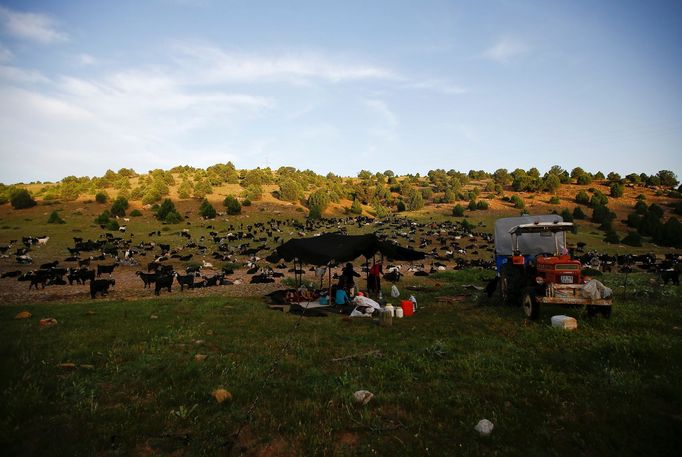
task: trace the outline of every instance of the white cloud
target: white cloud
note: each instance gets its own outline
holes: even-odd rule
[[[49,79],[37,71],[24,69],[12,66],[0,65],[0,79],[17,83],[44,83],[49,82]]]
[[[442,80],[436,79],[426,79],[428,80],[415,81],[404,84],[404,87],[408,88],[417,89],[430,90],[450,95],[458,95],[470,92],[465,87]]]
[[[86,66],[90,66],[99,64],[99,60],[94,57],[91,55],[86,53],[82,53],[77,56],[77,60],[80,65]]]
[[[340,82],[364,80],[397,80],[402,78],[391,70],[371,65],[354,62],[338,57],[332,59],[308,52],[291,52],[279,54],[265,55],[227,52],[215,46],[177,43],[174,48],[177,53],[174,57],[177,63],[187,68],[200,68],[204,80],[215,82],[286,82],[300,84],[306,84],[315,80],[325,80],[331,82]]]
[[[380,121],[378,125],[370,128],[370,133],[375,136],[379,137],[384,140],[391,141],[395,140],[396,138],[397,127],[399,123],[397,115],[388,107],[387,103],[382,100],[376,99],[370,99],[365,101],[366,106],[374,113],[377,115]]]
[[[11,61],[14,56],[11,50],[0,44],[0,63]]]
[[[0,21],[7,32],[17,37],[34,41],[44,44],[48,44],[68,40],[68,35],[57,28],[57,22],[49,16],[44,14],[19,12],[0,6]]]
[[[505,36],[500,38],[496,43],[484,52],[484,57],[499,63],[506,63],[527,54],[530,50],[530,47],[523,41],[517,38],[509,36]]]

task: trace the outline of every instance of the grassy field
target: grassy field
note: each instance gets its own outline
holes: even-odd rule
[[[681,289],[649,286],[647,275],[630,275],[626,291],[620,274],[605,277],[617,294],[612,319],[590,319],[578,309],[546,309],[537,324],[524,320],[520,309],[495,306],[462,285],[484,282],[490,271],[443,272],[433,279],[441,286],[416,294],[421,308],[415,316],[395,321],[392,327],[379,327],[369,319],[345,320],[339,315],[303,318],[267,309],[261,300],[214,297],[187,299],[176,297],[159,300],[11,306],[0,307],[3,336],[0,343],[0,447],[5,455],[187,455],[545,455],[673,455],[682,443],[682,342]],[[550,328],[549,316],[562,312],[577,317],[580,327],[573,333]],[[484,417],[496,424],[492,436],[481,439],[473,428]],[[376,394],[364,408],[353,404],[352,393],[360,388]],[[232,392],[233,400],[218,404],[210,393],[220,387]],[[463,301],[442,304],[436,297],[469,294]],[[56,317],[58,325],[40,329],[39,318]],[[15,321],[14,316],[23,309],[32,312],[33,318]],[[333,359],[372,351],[379,353],[337,361]],[[197,362],[197,353],[209,356]]]

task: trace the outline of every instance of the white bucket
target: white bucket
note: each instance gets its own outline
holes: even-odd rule
[[[398,318],[403,318],[403,310],[401,307],[397,307],[396,309],[395,307],[395,317]]]

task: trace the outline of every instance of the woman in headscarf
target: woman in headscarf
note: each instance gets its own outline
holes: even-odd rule
[[[339,283],[339,287],[343,287],[349,294],[350,290],[355,286],[354,277],[360,277],[360,274],[359,274],[353,270],[353,266],[350,262],[345,265],[342,271]]]

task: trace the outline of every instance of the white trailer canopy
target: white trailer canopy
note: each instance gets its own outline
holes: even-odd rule
[[[537,216],[527,216],[513,217],[498,219],[495,224],[495,252],[496,256],[508,256],[513,255],[512,232],[515,228],[521,226],[518,230],[517,234],[524,233],[518,237],[518,248],[523,255],[536,255],[549,252],[555,252],[556,248],[555,239],[553,232],[566,230],[566,226],[561,216],[557,215],[539,215]],[[565,245],[563,237],[559,237],[559,250],[565,249]],[[544,228],[540,228],[541,223],[543,227],[554,226],[554,229]],[[531,226],[537,227],[531,230]]]

